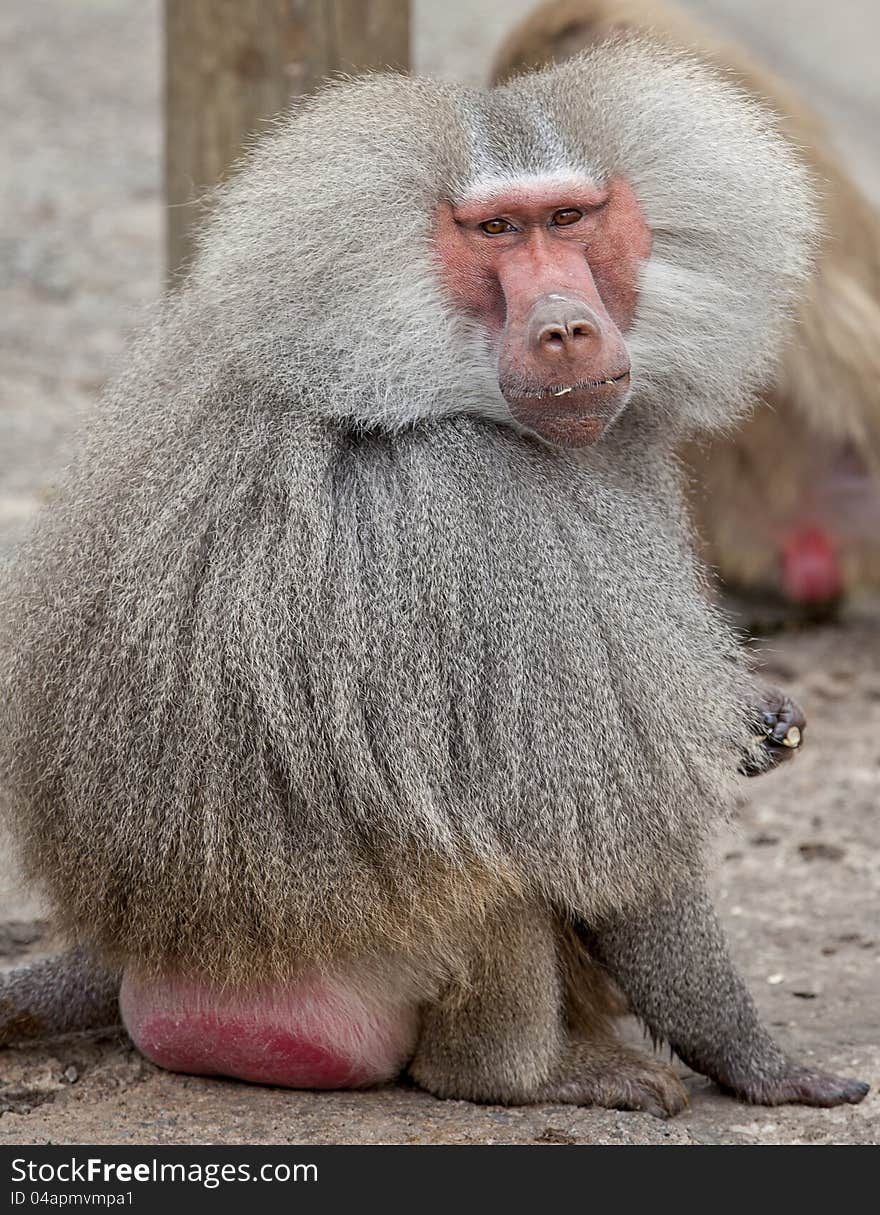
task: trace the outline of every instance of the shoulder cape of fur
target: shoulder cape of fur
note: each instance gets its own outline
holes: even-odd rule
[[[293,420],[275,404],[250,401],[154,445],[123,480],[104,480],[46,529],[19,593],[12,688],[15,713],[3,722],[13,811],[29,864],[57,902],[62,919],[112,955],[261,973],[376,945],[442,949],[451,919],[480,916],[486,905],[515,891],[536,893],[587,917],[641,898],[697,864],[704,834],[726,802],[740,739],[745,692],[730,644],[705,603],[675,527],[659,505],[671,492],[664,463],[646,451],[641,479],[612,448],[587,465],[476,420],[451,420],[395,437],[363,437]]]
[[[463,925],[515,892],[587,918],[641,899],[699,865],[703,836],[726,802],[743,730],[746,684],[729,637],[711,612],[689,554],[667,447],[681,424],[732,417],[770,357],[803,256],[803,224],[773,194],[803,198],[803,184],[763,120],[734,93],[687,63],[626,46],[485,95],[391,77],[332,88],[279,128],[221,199],[191,277],[142,342],[92,424],[92,434],[4,591],[4,706],[0,712],[0,773],[14,834],[66,927],[111,957],[200,969],[219,978],[264,979],[319,961],[382,949],[446,959]],[[498,420],[498,391],[484,353],[442,296],[429,238],[432,207],[486,173],[557,171],[568,163],[597,175],[627,164],[656,234],[632,341],[637,392],[625,418],[596,450],[578,459],[519,436]]]

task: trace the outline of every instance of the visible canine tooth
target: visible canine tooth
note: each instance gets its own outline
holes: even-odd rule
[[[615,381],[612,379],[607,379],[602,382],[607,385],[613,385]]]
[[[791,749],[795,749],[799,747],[801,743],[801,733],[799,728],[793,725],[788,730],[782,741],[784,746]]]
[[[565,387],[554,391],[553,395],[558,397],[566,394],[572,391],[572,387]]]

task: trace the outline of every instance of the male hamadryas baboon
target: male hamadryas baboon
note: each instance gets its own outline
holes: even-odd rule
[[[388,76],[330,87],[281,124],[221,195],[190,277],[167,303],[97,415],[73,469],[22,555],[6,598],[2,784],[26,869],[42,883],[75,950],[5,979],[6,1031],[59,1030],[113,1018],[120,981],[122,1019],[142,1052],[166,1067],[306,1087],[366,1086],[404,1071],[434,1094],[501,1102],[561,1101],[677,1112],[687,1099],[673,1071],[618,1044],[610,1028],[618,989],[644,1024],[690,1065],[751,1102],[832,1104],[860,1100],[866,1086],[793,1065],[768,1037],[731,962],[704,889],[704,842],[726,807],[760,694],[711,606],[690,550],[671,450],[684,433],[728,425],[764,377],[807,269],[812,201],[801,170],[756,107],[688,61],[637,43],[606,46],[569,64],[489,92]],[[797,709],[771,698],[768,741],[796,741]]]

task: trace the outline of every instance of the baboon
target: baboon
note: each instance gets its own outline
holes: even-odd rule
[[[119,974],[122,1019],[142,1053],[168,1068],[311,1088],[373,1085],[404,1071],[434,1095],[486,1101],[595,1103],[671,1115],[687,1103],[675,1072],[617,1042],[610,1021],[620,998],[685,1061],[749,1102],[858,1102],[866,1086],[792,1064],[769,1038],[731,961],[704,887],[704,845],[728,805],[759,705],[770,750],[796,742],[801,716],[785,697],[763,697],[716,609],[690,547],[672,448],[682,432],[727,425],[768,372],[808,263],[813,206],[803,172],[759,110],[688,60],[633,42],[489,92],[390,75],[330,86],[279,126],[220,195],[189,278],[164,308],[95,418],[72,470],[23,553],[5,599],[6,693],[0,732],[8,815],[26,870],[44,887],[75,952],[6,979],[8,1033],[111,1018]]]
[[[559,60],[622,32],[647,31],[670,47],[689,51],[739,85],[771,113],[792,150],[805,161],[818,188],[822,233],[816,274],[802,301],[794,336],[764,393],[767,406],[752,413],[736,430],[689,446],[685,453],[691,472],[691,508],[709,560],[733,593],[763,600],[771,614],[758,609],[757,620],[826,614],[847,597],[880,584],[880,219],[842,164],[818,118],[792,88],[758,65],[743,48],[729,45],[667,0],[548,0],[511,32],[498,54],[492,74],[496,81]]]

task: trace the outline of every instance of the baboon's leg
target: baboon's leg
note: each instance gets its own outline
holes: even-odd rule
[[[724,937],[706,892],[692,888],[637,915],[622,916],[585,932],[592,954],[603,962],[628,998],[631,1008],[657,1038],[668,1042],[688,1066],[708,1076],[743,1099],[766,1106],[790,1103],[824,1106],[859,1102],[868,1090],[867,1084],[798,1066],[786,1058],[762,1026],[753,1002],[729,957]]]
[[[564,1103],[647,1110],[660,1114],[678,1113],[687,1099],[674,1073],[617,1043],[609,1028],[605,998],[596,1002],[596,1016],[592,1019],[579,1000],[576,1039],[568,1026],[565,969],[560,960],[560,932],[554,916],[542,907],[526,906],[512,907],[486,926],[473,950],[468,980],[451,984],[436,1003],[424,1010],[421,1035],[409,1072],[415,1081],[438,1096],[507,1104]]]
[[[118,1024],[120,1020],[118,1001],[120,977],[99,966],[88,953],[79,948],[66,953],[25,965],[0,975],[0,1045],[31,1039]]]

